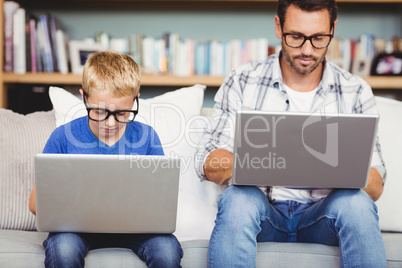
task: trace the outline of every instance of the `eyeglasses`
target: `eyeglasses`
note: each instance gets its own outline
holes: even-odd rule
[[[307,39],[308,40],[309,40],[312,46],[315,48],[319,49],[328,47],[334,35],[330,34],[324,35],[319,35],[305,36],[300,34],[296,34],[284,33],[281,35],[283,35],[286,45],[293,48],[299,48],[303,46]]]
[[[124,123],[129,123],[133,121],[134,121],[135,117],[138,113],[139,109],[139,102],[138,97],[135,98],[134,103],[136,103],[137,110],[119,110],[111,111],[107,109],[96,108],[88,107],[86,101],[86,97],[89,97],[88,96],[84,91],[84,104],[86,107],[89,119],[98,122],[104,121],[108,119],[112,114],[113,116],[117,122]]]

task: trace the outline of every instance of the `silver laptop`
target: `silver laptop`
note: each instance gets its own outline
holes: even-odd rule
[[[58,154],[38,154],[35,158],[36,202],[36,222],[38,231],[55,232],[139,233],[171,233],[175,231],[176,223],[178,192],[180,169],[180,159],[162,156],[98,155]]]
[[[232,183],[238,185],[277,186],[304,188],[366,188],[379,116],[375,115],[353,114],[315,114],[284,112],[238,111],[236,119]]]

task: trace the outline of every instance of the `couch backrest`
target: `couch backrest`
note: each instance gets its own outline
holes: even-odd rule
[[[402,102],[381,97],[376,97],[377,106],[380,114],[380,118],[378,130],[378,135],[380,139],[382,154],[387,170],[386,181],[383,194],[377,202],[379,212],[381,229],[387,231],[395,231],[402,232],[402,206],[398,205],[402,203],[402,156]]]

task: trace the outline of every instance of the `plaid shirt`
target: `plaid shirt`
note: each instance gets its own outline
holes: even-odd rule
[[[271,111],[289,111],[289,105],[288,97],[284,86],[279,61],[280,54],[275,54],[260,62],[248,64],[235,69],[228,75],[215,96],[214,112],[211,118],[211,128],[205,130],[195,155],[195,162],[197,173],[202,180],[206,179],[203,167],[207,156],[213,151],[220,148],[233,152],[235,117],[236,111],[240,109],[247,109]],[[308,112],[319,111],[323,113],[355,113],[378,114],[374,97],[370,86],[362,79],[340,68],[329,61],[325,61],[324,73],[313,100],[311,108]],[[381,175],[384,184],[386,176],[386,169],[381,154],[381,149],[378,137],[377,136],[372,159],[371,166],[377,169]]]

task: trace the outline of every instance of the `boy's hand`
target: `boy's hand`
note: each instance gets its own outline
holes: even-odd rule
[[[35,186],[34,184],[29,200],[29,209],[35,216],[36,214],[36,205],[35,190]]]

